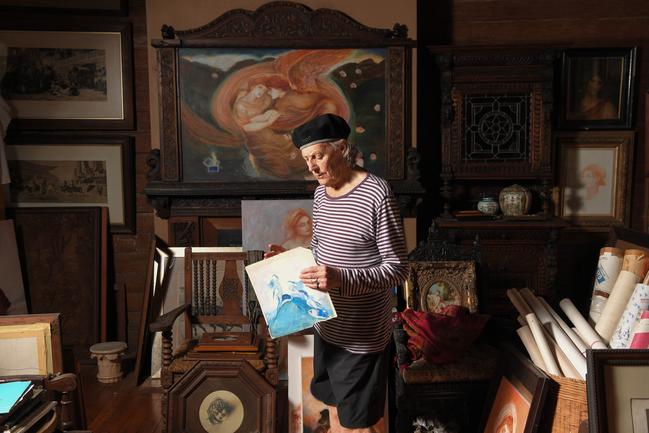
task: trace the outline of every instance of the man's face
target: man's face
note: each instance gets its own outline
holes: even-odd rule
[[[316,179],[320,185],[334,186],[337,180],[339,180],[339,174],[345,163],[341,151],[335,147],[328,143],[318,143],[302,150],[302,155],[307,165],[308,169]]]

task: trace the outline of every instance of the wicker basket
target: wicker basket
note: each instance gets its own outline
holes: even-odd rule
[[[588,433],[589,429],[588,424],[588,409],[586,387],[586,381],[550,375],[549,375],[555,383],[551,387],[545,407],[544,425],[543,432],[552,433]]]

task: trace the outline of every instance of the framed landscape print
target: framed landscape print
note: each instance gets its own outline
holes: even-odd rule
[[[133,162],[133,145],[130,137],[85,138],[79,137],[24,137],[6,146],[11,182],[8,186],[7,205],[13,207],[42,207],[97,206],[108,207],[112,233],[133,233],[135,229],[134,179]]]
[[[631,167],[634,138],[634,132],[592,131],[594,132],[562,133],[556,137],[560,163],[559,174],[558,215],[578,225],[587,226],[607,226],[612,224],[623,225],[628,222],[630,205],[629,190],[632,178]]]
[[[4,26],[0,29],[0,44],[7,46],[7,71],[0,84],[0,91],[14,112],[14,126],[21,129],[130,129],[134,128],[131,35],[130,24],[119,22],[97,24],[80,23],[67,25],[46,23],[31,27],[22,25]]]
[[[588,367],[587,386],[590,433],[644,433],[649,431],[649,350],[604,349],[606,350],[587,350]]]
[[[562,64],[561,103],[559,113],[559,127],[567,129],[628,129],[632,128],[633,94],[635,77],[636,47],[631,48],[594,48],[567,50],[563,53]]]

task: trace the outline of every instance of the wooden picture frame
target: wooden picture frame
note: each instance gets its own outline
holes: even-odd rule
[[[25,369],[25,365],[21,365],[20,371],[6,372],[0,367],[0,377],[34,374],[45,376],[64,372],[63,367],[63,360],[60,316],[57,312],[50,314],[34,314],[22,315],[0,316],[0,341],[7,341],[7,338],[29,340],[13,346],[14,350],[24,349],[29,350],[39,347],[44,350],[36,355],[43,360],[46,367],[44,371],[37,373]],[[16,357],[6,357],[6,361]],[[43,330],[48,331],[43,334]],[[37,339],[42,339],[41,343]]]
[[[521,431],[520,424],[524,426],[522,432],[527,433],[535,433],[539,431],[540,424],[550,385],[550,378],[538,368],[528,359],[510,345],[503,345],[501,349],[500,371],[492,384],[483,415],[480,432],[489,433],[499,431],[502,424],[508,424],[511,432]]]
[[[168,394],[168,430],[175,432],[204,431],[211,433],[233,433],[237,431],[267,433],[276,433],[276,392],[273,386],[268,383],[261,373],[255,370],[246,359],[211,361],[199,361],[170,388]],[[215,419],[211,417],[212,407],[218,407],[217,400],[222,400],[226,409],[223,418]]]
[[[460,260],[458,261],[450,261],[410,262],[410,274],[408,283],[410,291],[407,295],[415,309],[432,313],[440,313],[449,305],[458,305],[468,308],[471,313],[478,312],[478,300],[476,284],[476,266],[473,260]]]
[[[35,21],[25,24],[19,21],[0,21],[0,42],[8,46],[7,71],[1,83],[2,94],[15,113],[12,127],[18,129],[76,129],[129,130],[134,128],[134,110],[132,40],[130,23],[105,19],[100,21],[77,18],[58,23],[52,20]]]
[[[134,146],[132,137],[122,136],[94,137],[29,135],[23,135],[10,139],[6,150],[12,182],[6,188],[6,201],[8,207],[38,207],[103,206],[109,208],[110,228],[112,233],[135,233],[136,218],[135,205],[135,193]]]
[[[563,129],[631,129],[633,124],[633,102],[637,48],[632,46],[622,48],[588,48],[567,50],[562,53],[561,66],[562,83],[560,88],[559,127]]]
[[[102,243],[102,232],[107,225],[100,207],[68,207],[64,208],[7,208],[8,216],[14,219],[30,313],[60,313],[63,349],[74,354],[79,359],[89,359],[89,346],[98,342],[100,338],[100,318],[105,316],[101,302],[104,297],[106,273],[105,254],[106,245]]]
[[[63,3],[55,0],[0,0],[0,11],[11,13],[23,13],[48,15],[52,14],[69,15],[99,15],[104,16],[108,15],[123,16],[128,15],[128,0],[115,0],[96,2],[89,2],[82,0],[67,1]]]
[[[560,133],[555,137],[560,164],[557,214],[577,226],[596,226],[627,225],[630,217],[630,190],[632,182],[632,162],[634,143],[634,131],[593,131],[592,132]]]
[[[314,180],[305,180],[306,171],[298,151],[289,141],[290,129],[323,112],[338,111],[351,120],[353,142],[360,137],[382,137],[378,142],[360,144],[367,168],[391,181],[406,180],[406,151],[410,146],[409,130],[410,52],[414,42],[407,38],[404,26],[395,26],[395,30],[367,28],[341,12],[329,9],[313,10],[301,4],[289,2],[270,2],[253,11],[234,9],[200,28],[179,31],[164,25],[163,39],[151,42],[158,52],[161,125],[160,180],[150,182],[145,190],[149,196],[164,198],[172,189],[190,196],[226,198],[292,195],[310,196],[315,186]],[[254,132],[251,125],[233,118],[231,108],[240,104],[242,97],[258,92],[266,105],[275,93],[274,111],[284,116],[283,120]],[[363,105],[363,109],[348,100],[341,90],[332,91],[335,80],[345,80],[345,91],[363,90],[364,100],[374,93],[381,96],[377,101]],[[288,167],[274,169],[264,155],[264,144],[273,143],[276,160]],[[377,77],[367,89],[352,80],[373,74]],[[304,98],[309,110],[291,102],[291,98]],[[290,115],[280,106],[294,107],[297,112]],[[294,88],[289,85],[288,71],[295,76]],[[355,54],[366,61],[352,66]],[[309,61],[312,76],[301,70]],[[314,85],[309,91],[303,86],[308,80]],[[225,63],[232,58],[248,61]],[[202,86],[198,93],[193,90],[194,85]],[[238,216],[237,209],[231,214],[222,216]],[[337,68],[335,78],[329,71]]]
[[[638,433],[647,431],[649,424],[649,361],[649,350],[644,350],[602,349],[604,350],[588,350],[587,355],[588,366],[587,387],[590,433],[621,433],[631,432]]]

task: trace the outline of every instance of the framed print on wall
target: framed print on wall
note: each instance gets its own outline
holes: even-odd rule
[[[133,129],[134,123],[131,34],[130,24],[121,22],[83,23],[79,21],[69,24],[56,24],[46,23],[28,26],[21,24],[0,25],[0,43],[7,47],[7,70],[0,84],[0,91],[15,113],[13,126],[23,129]]]
[[[590,430],[593,433],[645,433],[649,431],[649,350],[642,350],[606,349],[604,350],[588,350],[587,355],[588,367],[587,386]]]
[[[632,123],[636,54],[637,48],[595,48],[566,50],[562,57],[562,76],[559,118],[559,127],[565,129],[631,129]]]
[[[133,167],[134,149],[131,137],[108,137],[100,138],[23,136],[6,146],[11,182],[8,186],[7,205],[11,207],[42,207],[97,206],[108,207],[111,232],[116,233],[135,233],[134,174]]]
[[[628,221],[630,208],[631,163],[633,150],[634,132],[594,131],[593,132],[563,133],[556,136],[560,165],[559,172],[558,215],[570,221],[576,225],[591,226],[625,225]]]

